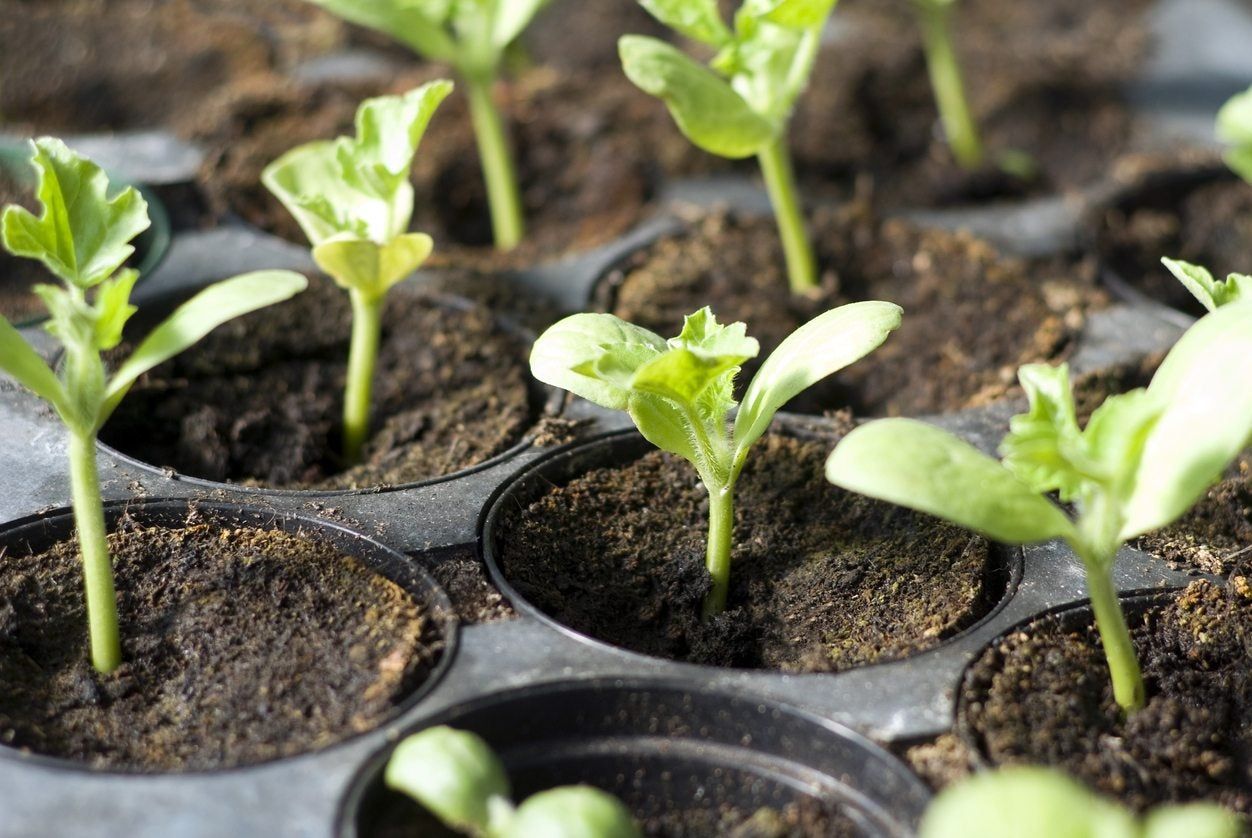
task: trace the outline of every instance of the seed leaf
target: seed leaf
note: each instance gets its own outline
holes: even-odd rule
[[[401,234],[384,244],[343,234],[331,238],[313,249],[313,257],[318,266],[342,288],[359,290],[371,299],[378,299],[384,296],[391,287],[412,275],[429,257],[435,246],[430,236],[419,233]]]
[[[454,829],[485,836],[493,825],[493,809],[510,809],[510,784],[502,764],[483,739],[472,733],[439,725],[406,738],[397,747],[386,765],[384,780],[388,787],[408,795]]]

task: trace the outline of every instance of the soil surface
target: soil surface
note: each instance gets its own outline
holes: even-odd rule
[[[455,263],[489,267],[521,266],[607,243],[640,222],[666,168],[698,169],[702,155],[680,136],[649,127],[669,128],[666,109],[616,73],[600,78],[536,68],[497,88],[497,99],[512,128],[518,175],[528,222],[527,240],[507,255],[494,252],[489,214],[475,140],[464,95],[456,92],[440,106],[418,153],[413,173],[417,206],[412,227],[433,234],[437,248],[431,264]],[[306,142],[352,133],[353,114],[362,98],[406,91],[449,71],[425,65],[384,81],[300,87],[269,77],[230,90],[210,102],[189,132],[211,149],[202,184],[218,214],[233,214],[292,241],[305,241],[293,219],[259,182],[262,169],[289,149]]]
[[[1185,165],[1174,169],[1150,169],[1137,177],[1139,184],[1130,188],[1098,218],[1098,249],[1108,269],[1130,285],[1158,301],[1197,317],[1207,311],[1161,263],[1161,257],[1177,258],[1207,267],[1216,277],[1223,279],[1231,272],[1252,273],[1252,188],[1232,173],[1214,170],[1208,176]]]
[[[450,556],[426,563],[427,568],[448,596],[460,623],[470,625],[513,619],[518,615],[491,582],[482,563],[470,549],[462,549]]]
[[[597,469],[504,516],[498,538],[501,567],[522,596],[562,624],[610,643],[650,655],[711,665],[806,672],[833,671],[907,655],[932,647],[976,621],[1000,599],[1006,583],[1003,568],[985,541],[936,520],[837,489],[823,479],[823,463],[836,440],[804,441],[771,434],[755,446],[737,488],[734,562],[727,611],[716,619],[701,621],[701,604],[710,584],[704,561],[708,497],[689,463],[656,450],[623,467]]]
[[[74,542],[65,542],[37,555],[6,554],[0,579],[0,738],[10,746],[105,767],[146,771],[210,770],[261,762],[317,749],[377,726],[425,678],[442,645],[435,626],[411,594],[328,545],[296,535],[253,529],[224,529],[191,520],[184,529],[144,528],[131,523],[109,538],[117,579],[124,663],[115,673],[103,677],[92,669],[87,648],[80,562]]]
[[[802,395],[788,409],[813,413],[847,406],[864,415],[917,415],[953,411],[985,404],[1015,387],[1017,367],[1025,363],[1063,361],[1083,328],[1087,311],[1108,301],[1095,287],[1095,266],[1070,260],[1029,262],[1001,257],[991,246],[966,235],[917,228],[900,221],[879,222],[861,204],[814,213],[810,231],[822,269],[820,293],[802,298],[790,294],[777,229],[772,218],[748,219],[725,214],[708,214],[684,231],[636,252],[608,281],[616,287],[611,309],[616,315],[668,337],[679,333],[683,316],[710,304],[721,323],[743,321],[761,344],[761,355],[739,378],[744,387],[756,367],[791,331],[826,310],[848,302],[877,299],[899,303],[905,310],[903,325],[874,353]]]
[[[635,814],[643,834],[649,838],[857,838],[865,833],[835,807],[828,807],[808,798],[780,809],[764,808],[751,812],[727,805],[714,809],[705,808],[677,809],[661,813]],[[362,838],[450,838],[458,834],[445,828],[423,808],[408,798],[386,790],[378,796],[374,811],[363,814]]]
[[[90,132],[167,126],[202,109],[205,97],[238,80],[293,64],[300,59],[333,49],[345,41],[345,26],[330,15],[301,0],[118,0],[13,0],[18,10],[0,16],[0,109],[7,123],[25,123],[40,133]]]
[[[1051,618],[1014,634],[984,653],[970,673],[965,686],[965,714],[980,749],[995,763],[1039,763],[1060,767],[1080,780],[1141,810],[1156,804],[1204,799],[1216,802],[1245,815],[1252,814],[1252,769],[1248,717],[1252,710],[1252,681],[1247,664],[1252,626],[1252,585],[1240,574],[1224,589],[1202,580],[1191,584],[1180,596],[1132,613],[1129,619],[1149,695],[1147,707],[1124,720],[1113,700],[1106,661],[1092,623],[1066,626]]]
[[[102,441],[142,461],[204,479],[277,488],[355,488],[409,483],[456,472],[495,456],[520,441],[542,408],[533,395],[526,361],[528,346],[523,338],[503,329],[484,308],[439,301],[412,284],[398,286],[389,296],[374,388],[374,429],[362,463],[344,471],[339,456],[339,435],[351,320],[348,296],[327,280],[316,278],[307,292],[286,303],[229,323],[189,350],[142,378],[101,433]]]
[[[1134,546],[1168,561],[1177,566],[1214,574],[1227,575],[1247,562],[1252,551],[1252,452],[1245,452],[1218,483],[1184,516],[1172,525],[1138,539]]]
[[[42,283],[52,283],[56,281],[41,263],[35,260],[14,256],[0,246],[0,314],[16,326],[47,314],[43,303],[31,290],[34,285]],[[22,184],[0,162],[0,209],[14,204],[19,205],[35,213],[39,213],[39,204],[30,188]]]

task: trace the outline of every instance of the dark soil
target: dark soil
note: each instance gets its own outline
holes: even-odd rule
[[[115,673],[102,677],[90,666],[79,557],[72,541],[35,555],[6,554],[0,581],[0,740],[14,747],[110,768],[147,771],[208,770],[261,762],[318,749],[379,725],[426,676],[441,647],[436,628],[409,593],[328,545],[296,535],[252,529],[224,529],[192,521],[184,529],[144,528],[131,524],[109,538],[116,569],[125,663]]]
[[[202,109],[205,97],[238,79],[287,66],[304,57],[328,51],[345,41],[344,25],[303,0],[160,0],[59,0],[55,2],[11,0],[0,20],[0,111],[8,123],[26,123],[43,133],[89,132],[166,126]]]
[[[434,264],[452,263],[496,267],[525,265],[609,242],[640,221],[662,174],[675,160],[704,157],[679,136],[651,127],[668,128],[665,108],[615,73],[596,77],[537,69],[497,89],[497,98],[512,127],[517,167],[529,228],[526,242],[516,251],[502,255],[493,250],[489,215],[476,146],[464,96],[455,93],[440,107],[418,153],[413,176],[417,199],[413,227],[436,237]],[[212,150],[202,181],[218,214],[235,214],[266,230],[297,242],[305,240],[296,223],[258,181],[263,168],[286,151],[304,142],[351,133],[354,110],[364,97],[408,90],[448,72],[440,68],[419,67],[385,84],[323,85],[311,89],[285,85],[274,79],[258,79],[252,86],[235,88],[213,101],[189,131]]]
[[[470,625],[513,619],[518,615],[491,582],[482,563],[470,549],[464,549],[425,565],[448,596],[460,623]]]
[[[1148,692],[1148,707],[1124,720],[1112,697],[1106,662],[1094,626],[1087,621],[1076,627],[1048,619],[1017,632],[984,653],[966,679],[964,712],[979,748],[994,763],[1040,763],[1059,767],[1082,781],[1141,810],[1160,803],[1208,799],[1245,815],[1252,814],[1252,768],[1248,719],[1252,709],[1252,681],[1247,664],[1252,626],[1252,590],[1246,577],[1236,575],[1225,590],[1206,581],[1193,582],[1180,596],[1132,613],[1130,621]]]
[[[813,413],[847,406],[865,415],[914,415],[947,412],[985,404],[1013,389],[1020,364],[1063,361],[1083,328],[1086,312],[1107,302],[1095,288],[1095,266],[1070,260],[1029,262],[1001,257],[991,246],[966,235],[921,229],[899,221],[878,222],[861,206],[814,213],[810,231],[823,270],[820,295],[801,299],[789,292],[777,230],[772,218],[747,219],[714,213],[638,252],[609,281],[617,286],[612,312],[667,337],[678,334],[684,315],[710,304],[721,322],[743,321],[761,344],[760,362],[793,330],[821,312],[848,302],[881,298],[904,307],[904,324],[874,353],[800,397],[789,409]],[[740,379],[743,386],[756,366],[748,366]]]
[[[1171,170],[1152,168],[1132,178],[1139,183],[1128,188],[1098,219],[1098,249],[1108,269],[1133,287],[1164,304],[1199,317],[1206,310],[1161,263],[1161,257],[1177,258],[1206,267],[1222,280],[1231,272],[1252,273],[1252,187],[1231,173],[1213,170],[1207,175],[1185,167]]]
[[[1252,551],[1252,452],[1245,452],[1226,474],[1186,515],[1170,526],[1140,538],[1134,546],[1179,566],[1214,574],[1227,575],[1247,562]]]
[[[967,744],[960,737],[946,732],[931,740],[907,746],[897,746],[892,748],[896,755],[904,759],[912,770],[933,790],[938,792],[968,777],[972,771],[972,754]]]
[[[716,808],[696,807],[636,816],[643,834],[649,838],[855,838],[864,834],[850,819],[835,807],[828,807],[808,798],[780,809],[764,808],[751,812],[727,805]],[[361,831],[362,838],[448,838],[458,834],[444,827],[423,808],[403,795],[387,791],[379,794],[375,810],[364,814],[365,827]]]
[[[752,452],[737,488],[734,564],[727,613],[708,622],[700,619],[701,602],[710,585],[704,562],[708,496],[688,463],[656,451],[622,467],[597,469],[504,516],[498,538],[501,567],[522,596],[565,626],[644,654],[711,665],[810,672],[833,671],[908,655],[934,646],[977,620],[999,600],[1005,585],[1001,567],[985,541],[933,519],[837,489],[823,479],[823,463],[836,440],[803,441],[775,435],[764,438]]]
[[[291,301],[224,325],[196,346],[142,378],[101,433],[102,441],[139,460],[203,479],[277,488],[352,488],[404,484],[456,472],[495,456],[518,442],[542,409],[532,394],[525,339],[504,330],[484,308],[439,301],[412,284],[397,287],[389,296],[374,390],[374,431],[361,464],[344,471],[339,458],[339,435],[351,320],[347,295],[327,280],[315,280],[308,291]]]
[[[624,34],[636,34],[669,39],[673,34],[645,11],[636,0],[555,0],[540,13],[521,37],[529,60],[535,65],[550,67],[564,73],[596,73],[603,77],[620,76],[622,72],[617,43]]]
[[[0,314],[16,326],[46,314],[44,303],[30,290],[35,284],[56,282],[41,263],[35,260],[17,257],[0,248]],[[17,180],[0,163],[0,208],[16,204],[38,214],[39,206],[31,189]]]

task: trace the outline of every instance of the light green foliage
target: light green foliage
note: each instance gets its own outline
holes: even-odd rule
[[[920,825],[919,838],[1129,838],[1235,838],[1241,833],[1238,817],[1214,804],[1199,803],[1158,807],[1141,819],[1115,802],[1094,793],[1059,771],[1038,767],[1011,767],[975,775],[941,792],[929,807]]]
[[[1245,180],[1252,184],[1252,87],[1248,90],[1233,97],[1219,111],[1216,123],[1216,131],[1218,139],[1229,146],[1225,159],[1228,165]]]
[[[722,21],[715,0],[640,0],[641,5],[662,23],[689,38],[718,51],[707,68],[679,50],[655,38],[627,35],[620,40],[619,50],[625,72],[634,84],[665,101],[682,132],[698,147],[723,157],[740,158],[758,154],[784,134],[795,102],[806,86],[817,52],[821,30],[836,0],[745,0],[735,17],[733,30]]]
[[[59,139],[35,140],[33,163],[40,177],[37,193],[43,208],[39,217],[16,205],[6,208],[2,221],[4,245],[13,254],[41,261],[64,285],[39,285],[35,289],[51,315],[45,327],[66,349],[58,375],[27,343],[13,326],[0,317],[0,369],[53,406],[71,434],[71,478],[80,549],[84,560],[93,660],[98,669],[109,672],[121,662],[114,592],[106,542],[94,452],[96,434],[140,375],[185,349],[225,321],[294,296],[307,286],[303,276],[283,271],[257,272],[221,282],[197,294],[156,327],[111,375],[101,354],[120,345],[124,326],[137,309],[129,301],[138,273],[121,267],[134,250],[130,242],[149,225],[145,202],[132,187],[110,196],[108,179],[99,167],[68,149]]]
[[[543,835],[547,838],[637,838],[640,834],[627,809],[613,796],[589,786],[569,786],[537,793],[516,807],[512,802],[509,782],[504,767],[481,736],[440,725],[403,739],[389,760],[383,778],[389,787],[410,796],[451,828],[480,838],[526,838]]]
[[[358,463],[369,434],[372,387],[386,293],[395,285],[411,276],[433,252],[433,241],[426,233],[408,233],[414,207],[414,190],[408,177],[420,143],[437,108],[452,91],[453,83],[439,79],[405,94],[365,100],[356,113],[356,136],[313,142],[293,149],[265,168],[261,180],[294,216],[312,245],[314,261],[340,286],[349,292],[353,307],[353,332],[344,404],[343,454],[346,464]]]
[[[1252,276],[1235,273],[1230,273],[1225,281],[1216,280],[1210,271],[1203,267],[1178,260],[1163,257],[1162,262],[1201,304],[1210,312],[1224,305],[1241,301],[1252,300]]]
[[[1066,367],[1026,366],[1019,375],[1030,400],[1030,411],[1013,418],[999,463],[947,433],[913,420],[883,420],[856,429],[834,450],[827,463],[827,477],[839,486],[933,514],[1010,543],[1031,543],[1057,537],[1066,539],[1086,564],[1089,588],[1119,701],[1128,711],[1142,706],[1144,688],[1110,579],[1117,551],[1126,540],[1167,525],[1190,508],[1242,450],[1252,434],[1252,330],[1247,329],[1252,302],[1223,306],[1194,325],[1170,352],[1148,388],[1108,398],[1081,430],[1078,425]],[[1077,519],[1071,523],[1046,495],[1054,491],[1077,507]]]
[[[829,311],[794,332],[772,353],[751,382],[732,427],[728,417],[735,406],[734,384],[741,365],[760,351],[742,323],[721,326],[707,307],[687,317],[681,334],[669,340],[608,314],[579,314],[564,319],[542,334],[531,352],[531,370],[538,380],[570,391],[604,407],[627,411],[644,437],[661,449],[678,455],[692,463],[711,496],[708,566],[714,583],[705,611],[713,614],[723,609],[729,574],[734,487],[752,445],[763,435],[777,411],[802,391],[877,348],[901,322],[901,308],[885,302],[860,302]]]

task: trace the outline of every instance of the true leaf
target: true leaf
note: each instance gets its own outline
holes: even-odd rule
[[[50,367],[4,317],[0,315],[0,369],[37,396],[45,400],[62,414],[68,406],[68,400],[62,385]]]
[[[308,0],[316,5],[350,22],[390,35],[425,57],[436,60],[450,61],[456,56],[456,45],[444,28],[452,3],[447,0]]]
[[[1075,498],[1092,471],[1084,468],[1086,459],[1070,386],[1068,365],[1062,364],[1055,367],[1043,364],[1024,365],[1019,371],[1019,378],[1029,400],[1031,410],[1010,419],[1010,431],[1000,447],[1005,466],[1036,492],[1058,491],[1062,499],[1067,501]]]
[[[639,0],[639,4],[656,19],[671,29],[689,38],[713,47],[722,47],[733,37],[721,17],[716,0]]]
[[[628,379],[623,379],[648,360],[667,350],[666,341],[656,334],[611,315],[584,313],[567,317],[545,331],[531,348],[530,363],[532,374],[541,382],[567,390],[605,408],[624,410],[629,406]],[[622,371],[623,376],[616,377],[597,371],[597,363],[607,356]]]
[[[1208,311],[1213,311],[1224,305],[1242,300],[1252,300],[1252,276],[1234,273],[1229,274],[1225,281],[1217,281],[1206,268],[1179,260],[1163,258],[1162,262],[1173,274]]]

